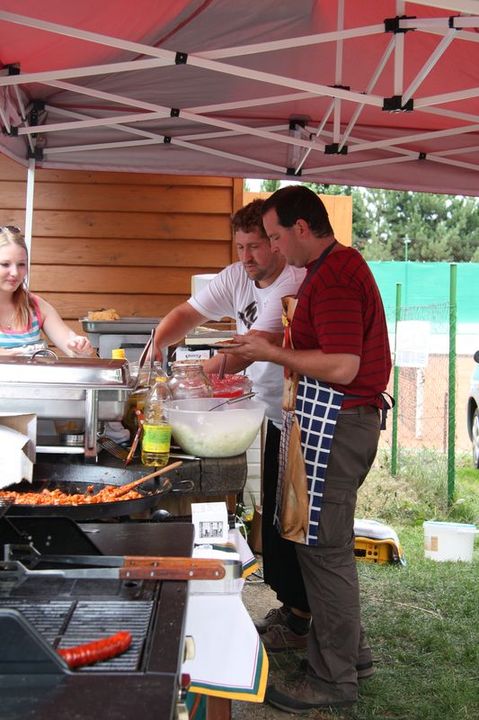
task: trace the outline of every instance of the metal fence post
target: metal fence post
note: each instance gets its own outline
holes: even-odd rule
[[[398,417],[399,395],[399,368],[396,363],[397,357],[397,340],[398,334],[397,329],[397,325],[401,317],[401,284],[397,282],[396,287],[395,316],[394,335],[394,354],[393,377],[393,395],[395,402],[392,414],[391,462],[391,475],[396,477],[398,466]]]
[[[448,443],[447,472],[448,482],[447,491],[448,505],[452,504],[455,488],[455,444],[456,424],[455,415],[456,393],[456,344],[457,322],[457,265],[454,263],[450,265],[450,287],[449,310],[449,352],[448,375],[449,394],[448,405]]]

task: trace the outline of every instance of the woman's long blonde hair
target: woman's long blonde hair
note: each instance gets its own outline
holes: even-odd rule
[[[14,292],[12,296],[12,300],[14,307],[14,314],[13,319],[15,327],[22,328],[30,324],[32,312],[34,308],[33,302],[24,281]],[[10,244],[16,245],[24,250],[26,255],[26,261],[28,266],[28,249],[26,245],[24,236],[20,229],[13,226],[5,226],[0,228],[0,248]]]

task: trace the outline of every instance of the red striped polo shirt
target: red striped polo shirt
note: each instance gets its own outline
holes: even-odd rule
[[[311,349],[318,348],[325,353],[345,353],[360,356],[359,370],[353,382],[347,386],[332,384],[333,388],[348,395],[356,395],[360,398],[343,400],[343,408],[366,404],[382,405],[378,395],[386,389],[391,369],[391,356],[384,310],[380,294],[372,273],[360,253],[350,247],[329,254],[319,268],[310,275],[314,261],[307,266],[307,277],[299,294],[297,307],[292,321],[292,338],[295,349]]]

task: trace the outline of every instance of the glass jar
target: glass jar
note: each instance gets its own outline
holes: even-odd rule
[[[147,396],[150,390],[149,386],[143,386],[130,393],[126,404],[122,422],[130,431],[132,438],[134,436],[138,427],[138,418],[136,414],[136,410],[143,412]]]
[[[175,361],[172,365],[172,374],[168,382],[168,386],[174,399],[185,399],[192,398],[213,397],[212,388],[207,376],[203,369],[202,363],[194,360]]]

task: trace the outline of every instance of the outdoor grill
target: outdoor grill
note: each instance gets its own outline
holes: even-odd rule
[[[36,577],[13,579],[0,572],[0,697],[2,720],[59,720],[69,716],[81,719],[99,717],[107,711],[109,718],[127,718],[140,716],[148,720],[179,718],[184,710],[178,699],[182,692],[180,670],[183,654],[183,630],[187,596],[187,583],[182,581],[126,581],[107,579],[68,579],[60,577]],[[154,555],[190,557],[194,531],[190,524],[124,523],[85,524],[81,526],[66,518],[9,518],[8,509],[0,521],[0,549],[5,557],[13,541],[32,541],[37,551],[62,554],[73,558],[82,555]],[[56,653],[56,648],[79,645],[122,630],[129,630],[132,636],[132,644],[127,652],[115,658],[86,667],[70,671]]]

